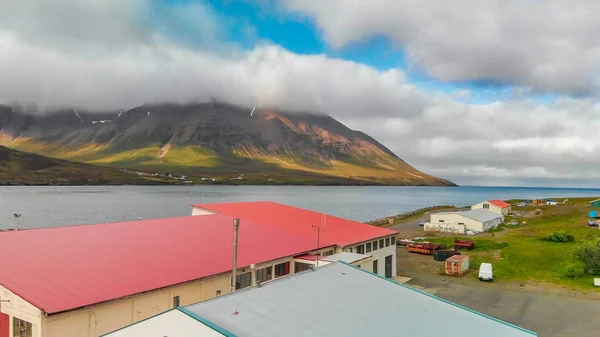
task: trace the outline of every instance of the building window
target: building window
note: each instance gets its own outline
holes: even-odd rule
[[[13,337],[32,337],[32,325],[31,323],[17,318],[13,318]]]
[[[173,308],[179,307],[180,305],[180,296],[174,296],[173,299]]]
[[[330,251],[326,251],[321,254],[324,256],[330,256],[334,254],[334,251],[332,250],[328,250]]]
[[[264,282],[272,279],[272,266],[270,266],[268,267],[256,270],[256,282]]]
[[[364,254],[364,245],[358,245],[360,246],[356,246],[355,249],[356,253],[360,254]]]
[[[489,209],[489,204],[488,203],[484,203],[483,205],[483,209]]]
[[[250,286],[251,284],[251,273],[245,273],[236,276],[236,290],[242,289]]]
[[[465,224],[461,222],[457,223],[460,225],[464,225]]]
[[[378,248],[378,241],[374,241],[373,244],[373,251],[377,250]]]
[[[390,246],[390,239],[389,237],[385,239],[385,246],[388,247]]]
[[[372,250],[371,246],[372,247],[370,242],[368,243],[366,243],[366,253],[368,253],[372,251]]]
[[[373,272],[374,274],[378,274],[378,260],[374,260],[373,263],[373,267],[372,265]]]
[[[440,223],[443,223],[445,221],[443,220],[439,220]]]
[[[394,237],[390,237],[390,245],[392,246],[396,245],[396,238]]]
[[[379,242],[379,246],[380,248],[384,248],[384,239],[380,239]]]
[[[289,274],[290,272],[289,267],[290,269],[290,264],[289,262],[285,262],[277,265],[275,265],[275,278],[276,278]]]
[[[308,270],[310,269],[312,265],[310,264],[303,263],[297,262],[295,262],[295,273],[296,273]]]

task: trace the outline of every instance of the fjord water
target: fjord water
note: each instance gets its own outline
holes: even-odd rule
[[[191,215],[191,203],[204,203],[266,200],[283,203],[360,221],[370,220],[424,207],[438,205],[450,205],[463,206],[490,199],[539,198],[600,197],[600,189],[528,188],[501,187],[362,187],[272,186],[114,186],[0,187],[0,228],[11,228],[18,224],[14,214],[22,214],[18,220],[20,228],[33,228],[121,221]]]

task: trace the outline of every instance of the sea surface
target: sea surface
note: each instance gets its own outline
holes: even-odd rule
[[[191,203],[202,203],[267,200],[309,209],[359,221],[371,220],[429,206],[440,205],[464,206],[491,199],[515,199],[556,198],[561,200],[571,197],[600,197],[600,189],[528,188],[502,187],[326,187],[304,186],[122,186],[20,187],[0,187],[0,228],[34,228],[158,218],[191,215]],[[18,220],[13,214],[21,214]]]

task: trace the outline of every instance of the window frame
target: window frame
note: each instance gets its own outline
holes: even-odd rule
[[[241,273],[236,275],[236,279],[235,283],[236,287],[236,290],[239,290],[252,286],[252,274],[251,272],[247,272],[245,273]],[[246,281],[242,279],[242,277],[246,278],[249,277],[248,280],[248,282],[246,286],[242,286],[242,281]]]

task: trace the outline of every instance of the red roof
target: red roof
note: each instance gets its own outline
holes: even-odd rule
[[[316,232],[315,225],[324,227],[320,234],[320,242],[321,246],[339,245],[344,246],[384,236],[397,234],[398,232],[341,218],[291,206],[270,202],[263,201],[259,202],[222,203],[214,204],[196,204],[192,206],[209,210],[218,213],[251,221],[293,233],[297,236],[316,241]]]
[[[229,204],[203,205],[206,208],[221,210],[221,214],[66,227],[0,232],[0,284],[46,313],[56,313],[210,276],[231,271],[233,230],[233,219],[228,212],[240,218],[238,266],[243,267],[284,257],[302,254],[317,248],[316,234],[311,226],[320,224],[321,214],[292,207],[271,203],[235,203]],[[327,229],[321,232],[320,247],[336,244],[343,245],[385,235],[393,235],[393,231],[338,218],[327,215]]]
[[[5,232],[0,233],[0,256],[2,263],[0,270],[0,284],[47,313],[55,313],[209,276],[231,270],[233,233],[233,218],[222,215],[209,215],[115,223]],[[316,241],[312,238],[296,237],[294,233],[240,219],[238,265],[240,267],[306,252],[316,247]]]
[[[498,207],[503,208],[510,207],[511,205],[501,200],[488,200],[489,203]]]

